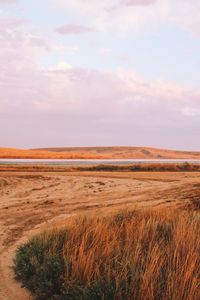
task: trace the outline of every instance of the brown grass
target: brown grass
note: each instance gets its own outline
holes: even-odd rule
[[[40,245],[43,244],[43,264],[45,259],[57,255],[63,258],[64,270],[60,276],[62,289],[57,289],[57,299],[108,299],[153,300],[157,299],[166,300],[200,300],[200,225],[198,212],[194,216],[191,212],[172,210],[142,210],[140,211],[124,211],[110,217],[70,218],[64,228],[56,229],[52,232],[46,233],[39,236]],[[51,299],[56,295],[49,294],[49,289],[41,289],[41,277],[40,280],[40,288],[35,290],[37,296],[46,295],[46,297],[37,299]],[[34,267],[36,257],[31,257],[30,262],[34,262],[32,267]],[[63,230],[67,232],[65,240],[62,234]],[[34,275],[36,279],[39,273]],[[27,286],[27,282],[22,282]]]
[[[30,158],[43,159],[47,158],[64,159],[171,159],[200,159],[200,152],[182,151],[169,150],[163,149],[159,149],[147,147],[66,147],[64,148],[54,148],[32,149],[24,149],[4,148],[0,148],[0,158]]]
[[[13,172],[19,171],[30,172],[72,172],[76,171],[97,172],[138,172],[200,172],[200,164],[190,163],[141,163],[129,165],[111,164],[87,165],[89,166],[79,165],[76,166],[72,165],[60,165],[40,164],[0,164],[0,172],[8,171]]]
[[[200,170],[200,164],[190,163],[187,162],[183,163],[162,163],[157,162],[153,163],[137,163],[130,165],[123,165],[117,164],[113,165],[109,164],[110,165],[105,165],[101,164],[93,166],[86,166],[74,167],[73,170],[84,171],[120,171],[120,172],[124,171],[131,172],[131,171],[136,172],[199,172]]]

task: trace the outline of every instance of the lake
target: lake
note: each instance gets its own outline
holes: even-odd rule
[[[94,159],[0,159],[0,164],[12,165],[22,165],[26,164],[33,165],[57,165],[55,166],[62,165],[60,166],[69,165],[97,165],[101,164],[106,165],[128,165],[132,164],[153,163],[186,163],[200,164],[200,160],[194,159],[98,159],[100,160]]]

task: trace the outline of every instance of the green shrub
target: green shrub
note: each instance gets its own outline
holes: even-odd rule
[[[36,294],[36,299],[56,299],[60,296],[62,296],[63,280],[63,276],[65,269],[65,264],[62,253],[62,249],[66,238],[66,231],[62,231],[58,233],[45,233],[37,237],[32,238],[28,243],[23,245],[18,248],[16,253],[16,257],[14,261],[14,271],[17,279],[21,281],[24,287],[28,288],[35,296]]]

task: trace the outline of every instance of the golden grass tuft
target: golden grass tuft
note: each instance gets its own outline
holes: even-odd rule
[[[142,210],[140,211],[123,211],[111,216],[99,217],[74,217],[68,220],[65,228],[59,229],[40,235],[38,239],[42,245],[42,262],[38,271],[34,266],[36,258],[33,251],[27,261],[33,274],[28,278],[32,280],[38,276],[40,285],[36,279],[34,289],[30,287],[29,282],[23,279],[23,263],[20,259],[20,249],[18,249],[17,258],[15,264],[15,271],[19,276],[21,270],[22,277],[18,276],[22,280],[24,285],[30,288],[39,299],[65,299],[115,299],[148,300],[160,299],[165,300],[200,300],[200,223],[196,213],[186,211],[168,210]],[[41,265],[45,269],[46,259],[56,255],[61,259],[63,267],[59,280],[60,288],[55,289],[45,288],[45,284],[41,286],[42,277],[37,274],[41,274]],[[67,233],[63,240],[62,231]]]

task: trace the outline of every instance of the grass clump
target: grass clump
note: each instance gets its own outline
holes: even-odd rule
[[[150,210],[148,211],[123,211],[111,216],[104,217],[78,218],[72,218],[67,221],[66,230],[45,233],[34,238],[17,250],[14,269],[17,277],[33,294],[36,299],[57,299],[62,300],[66,299],[99,300],[125,299],[130,300],[152,300],[156,299],[167,300],[196,300],[200,298],[199,290],[200,286],[200,239],[200,221],[189,212],[167,210],[163,211]]]

